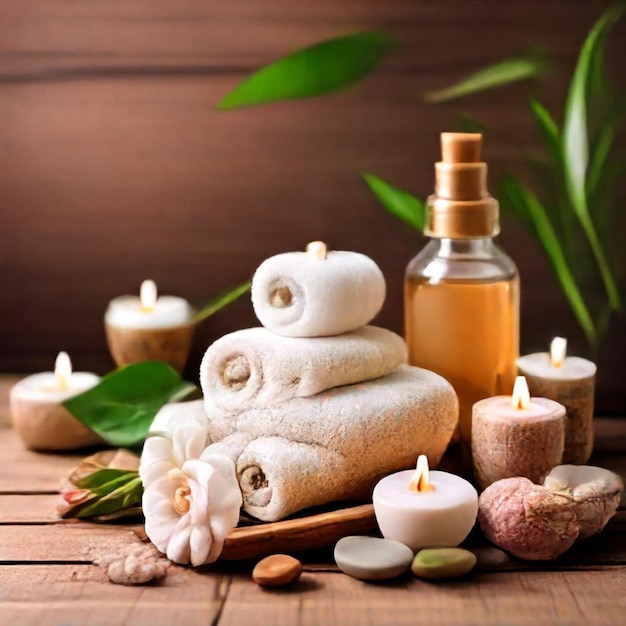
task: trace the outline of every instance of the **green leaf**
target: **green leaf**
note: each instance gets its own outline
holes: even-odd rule
[[[559,282],[581,327],[584,331],[590,344],[595,345],[597,339],[595,326],[572,272],[568,264],[561,245],[548,217],[547,211],[533,193],[516,180],[511,174],[503,178],[501,185],[506,188],[510,197],[517,198],[517,202],[523,204],[531,219],[537,236],[549,259]]]
[[[393,38],[383,33],[375,32],[365,32],[327,40],[297,51],[263,68],[242,82],[221,101],[217,108],[224,110],[276,101],[317,96],[339,91],[359,81],[372,71],[394,44]]]
[[[82,423],[96,432],[106,441],[114,446],[131,447],[139,444],[144,441],[155,415],[164,404],[182,400],[197,390],[196,386],[181,379],[178,373],[166,363],[159,361],[147,361],[124,366],[104,377],[95,387],[64,402],[64,406]]]
[[[108,468],[95,471],[89,475],[82,478],[74,482],[75,486],[81,489],[88,489],[93,491],[107,484],[120,478],[126,477],[130,474],[137,474],[137,472],[131,470],[115,469]]]
[[[362,175],[369,187],[383,205],[390,213],[403,220],[414,228],[422,232],[425,224],[425,210],[424,203],[412,195],[393,186],[376,176],[368,173],[363,173]]]
[[[80,509],[74,516],[78,518],[85,518],[111,514],[137,505],[141,503],[143,492],[143,486],[140,477],[137,476],[113,491],[93,502],[91,502],[85,507]]]
[[[464,113],[460,113],[456,115],[457,120],[458,118],[460,132],[471,133],[480,133],[484,135],[487,134],[488,130],[486,126],[482,123],[475,119],[471,116]]]
[[[594,137],[590,144],[590,151],[586,185],[588,200],[600,188],[606,188],[609,183],[606,175],[610,154],[615,142],[619,127],[623,123],[626,112],[626,100],[615,98],[605,115],[599,119],[598,127]]]
[[[531,113],[536,122],[545,145],[556,167],[560,167],[563,162],[563,156],[560,136],[558,127],[552,116],[543,105],[538,102],[535,98],[530,98]]]
[[[251,282],[248,281],[232,289],[217,295],[202,307],[194,316],[193,321],[198,322],[203,320],[211,316],[246,293],[250,291],[251,286]]]
[[[594,66],[596,56],[602,53],[603,43],[611,27],[624,12],[624,7],[614,5],[603,14],[593,27],[583,45],[571,83],[566,104],[563,133],[563,150],[565,157],[565,175],[568,194],[573,208],[584,231],[596,261],[612,310],[620,309],[621,305],[618,289],[601,243],[598,237],[589,212],[586,193],[589,153],[587,123],[587,101],[591,70]]]
[[[425,99],[431,102],[438,103],[445,102],[506,85],[513,83],[538,77],[546,71],[547,63],[545,59],[539,56],[513,57],[489,66],[478,71],[450,87],[426,94]]]

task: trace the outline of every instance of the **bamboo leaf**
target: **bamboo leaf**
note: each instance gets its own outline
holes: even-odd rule
[[[558,280],[577,320],[584,331],[591,346],[596,345],[597,335],[593,321],[574,277],[568,265],[561,245],[548,217],[547,211],[533,193],[521,184],[513,176],[508,175],[501,182],[502,186],[508,189],[510,195],[523,203],[533,224],[538,238],[549,259]]]
[[[566,104],[563,132],[563,150],[565,157],[565,175],[568,195],[575,213],[585,233],[602,278],[609,302],[613,310],[619,309],[621,305],[618,289],[601,243],[598,237],[588,209],[586,190],[587,171],[589,162],[589,152],[587,122],[587,101],[591,70],[594,66],[596,56],[602,53],[602,44],[612,26],[624,12],[624,7],[614,5],[603,14],[593,27],[583,45],[570,86]]]
[[[541,136],[548,151],[557,167],[562,166],[563,160],[563,155],[559,130],[557,125],[553,118],[546,108],[534,98],[530,98],[530,104],[532,115],[539,129]]]
[[[389,212],[407,223],[414,228],[422,232],[425,224],[425,208],[424,203],[412,195],[393,186],[376,176],[368,173],[363,173],[362,176],[370,188],[382,204]]]
[[[484,135],[487,134],[488,130],[486,126],[471,116],[465,113],[460,113],[456,115],[456,117],[459,123],[459,128],[461,132],[470,133],[480,133]]]
[[[209,317],[236,300],[246,293],[250,291],[251,286],[251,282],[248,281],[232,289],[217,295],[204,305],[195,315],[193,319],[196,323]]]
[[[600,184],[602,177],[615,137],[615,129],[611,124],[605,123],[599,131],[592,148],[587,175],[586,188],[587,198],[593,194]]]
[[[426,94],[425,99],[430,102],[439,103],[449,101],[477,93],[507,85],[512,83],[535,78],[547,71],[547,63],[544,58],[537,56],[526,56],[524,57],[513,57],[483,68],[450,87]]]
[[[317,96],[339,91],[359,81],[374,69],[394,44],[393,38],[383,33],[375,32],[365,32],[327,40],[306,48],[301,49],[263,68],[242,82],[223,98],[217,108],[224,110],[276,101]]]
[[[96,432],[106,441],[115,446],[130,447],[142,443],[157,412],[164,404],[182,400],[198,390],[196,386],[181,379],[178,373],[166,363],[159,361],[146,361],[122,367],[102,378],[96,386],[83,393],[66,400],[63,404],[79,421]]]
[[[509,183],[508,176],[504,176],[498,183],[498,191],[497,196],[500,200],[503,210],[507,210],[514,216],[521,221],[525,228],[531,233],[536,234],[536,228],[527,208],[523,198],[515,185]]]

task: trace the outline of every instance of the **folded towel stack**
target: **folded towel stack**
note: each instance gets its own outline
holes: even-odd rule
[[[251,328],[226,335],[210,346],[203,359],[200,376],[212,445],[234,458],[246,512],[264,521],[275,521],[304,508],[337,500],[369,497],[376,481],[390,472],[413,466],[419,454],[426,454],[433,466],[439,461],[453,433],[458,417],[458,402],[452,387],[442,378],[430,372],[406,365],[406,346],[402,338],[388,330],[367,325],[383,306],[386,285],[381,271],[370,258],[354,252],[319,252],[319,245],[310,253],[287,253],[270,258],[261,265],[253,278],[252,295],[255,312],[265,328]]]

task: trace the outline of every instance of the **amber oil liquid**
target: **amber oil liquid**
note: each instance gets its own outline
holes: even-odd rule
[[[459,398],[460,408],[459,429],[461,439],[466,447],[471,444],[472,405],[478,400],[496,395],[510,394],[515,380],[519,330],[519,277],[515,274],[503,280],[431,278],[418,275],[408,275],[405,281],[405,326],[410,364],[431,370],[446,378],[453,386]]]

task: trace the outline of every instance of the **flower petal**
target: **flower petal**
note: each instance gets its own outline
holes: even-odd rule
[[[190,546],[191,560],[192,565],[197,566],[204,564],[208,557],[213,544],[213,539],[209,525],[204,525],[192,526],[189,543]]]
[[[155,481],[163,476],[171,469],[176,466],[174,456],[171,440],[164,437],[149,437],[144,444],[140,463],[139,472],[144,488],[148,487]]]
[[[188,524],[181,528],[178,526],[172,534],[167,545],[166,555],[168,559],[176,563],[183,564],[189,563],[191,555],[189,540],[190,538],[191,528]]]
[[[174,455],[178,466],[181,467],[187,459],[198,459],[205,448],[208,435],[208,427],[197,423],[183,423],[175,428],[172,439],[173,443]]]

